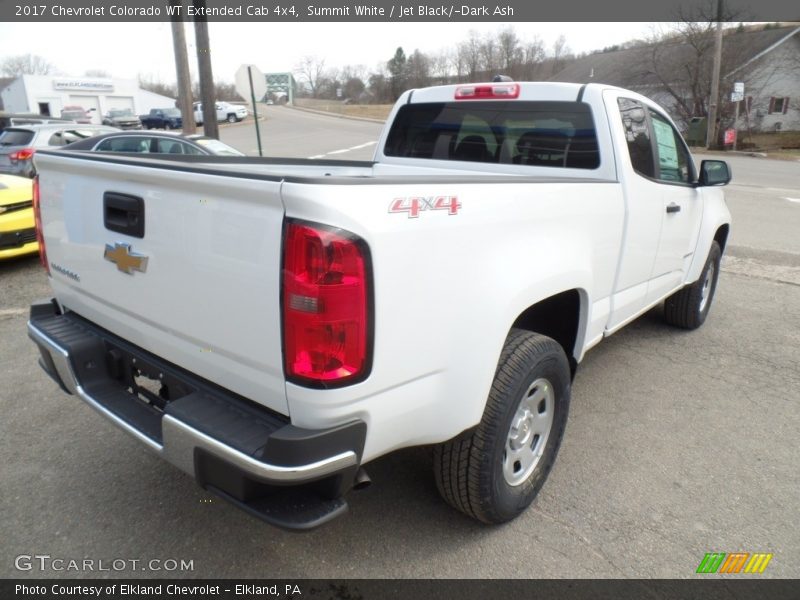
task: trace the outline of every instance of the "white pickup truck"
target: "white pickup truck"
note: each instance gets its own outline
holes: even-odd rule
[[[41,366],[66,392],[76,395],[163,458],[195,477],[201,486],[270,523],[292,529],[311,528],[344,512],[346,492],[370,481],[361,466],[396,449],[433,444],[434,478],[447,503],[489,524],[511,520],[528,506],[550,472],[565,431],[572,379],[587,350],[663,300],[668,324],[693,330],[708,317],[731,220],[720,187],[731,179],[726,162],[705,159],[698,171],[675,125],[657,104],[631,91],[600,85],[506,82],[426,88],[403,93],[379,138],[374,162],[133,155],[48,150],[36,153],[35,215],[42,256],[56,298],[32,305],[28,332],[41,351]]]
[[[215,109],[218,121],[226,121],[230,123],[234,123],[239,122],[246,118],[248,114],[248,110],[245,106],[232,104],[225,102],[215,102]],[[197,125],[203,125],[203,107],[202,103],[197,102],[193,104],[194,118]]]

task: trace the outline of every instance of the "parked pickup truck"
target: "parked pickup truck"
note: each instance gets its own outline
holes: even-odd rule
[[[230,123],[234,123],[239,122],[246,118],[248,114],[248,110],[245,106],[232,104],[225,102],[215,102],[215,109],[218,121],[226,121]],[[203,124],[203,114],[202,103],[195,103],[193,105],[195,121],[198,126]]]
[[[345,511],[345,493],[369,482],[363,465],[400,448],[432,444],[435,480],[447,503],[488,524],[509,521],[527,507],[548,477],[565,431],[572,379],[586,351],[662,301],[666,323],[685,329],[698,328],[709,315],[731,219],[720,188],[731,179],[726,162],[705,159],[698,169],[673,122],[657,104],[633,92],[597,84],[489,83],[417,89],[401,95],[378,142],[374,162],[275,160],[241,157],[140,157],[50,150],[37,152],[36,226],[55,299],[32,305],[28,332],[41,351],[41,365],[64,391],[76,395],[158,455],[195,477],[199,485],[270,523],[293,529],[316,527]]]
[[[141,125],[146,129],[163,129],[167,130],[174,129],[182,129],[182,119],[180,110],[176,108],[165,108],[163,109],[151,109],[149,114],[140,116]]]

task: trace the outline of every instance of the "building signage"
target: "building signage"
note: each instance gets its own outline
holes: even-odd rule
[[[106,81],[87,80],[75,79],[57,79],[53,81],[53,86],[55,90],[72,91],[88,91],[113,92],[114,88],[113,83]]]

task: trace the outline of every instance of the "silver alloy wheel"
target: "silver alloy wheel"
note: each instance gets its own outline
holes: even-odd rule
[[[709,266],[701,290],[701,300],[699,306],[699,312],[702,313],[705,309],[710,297],[715,271],[715,266],[713,262]]]
[[[554,418],[554,392],[552,384],[546,378],[540,378],[532,382],[520,400],[517,410],[511,422],[503,455],[502,463],[504,478],[509,485],[517,486],[526,481],[536,467],[544,451],[551,431]]]

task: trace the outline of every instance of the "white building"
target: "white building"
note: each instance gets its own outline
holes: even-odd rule
[[[79,106],[88,111],[94,123],[100,123],[103,115],[112,109],[130,109],[137,115],[148,113],[152,108],[175,107],[175,99],[167,97],[141,89],[136,80],[126,79],[104,79],[85,77],[46,76],[23,75],[13,81],[0,91],[0,96],[5,111],[16,113],[36,113],[56,118],[60,116],[62,109],[68,106]]]

